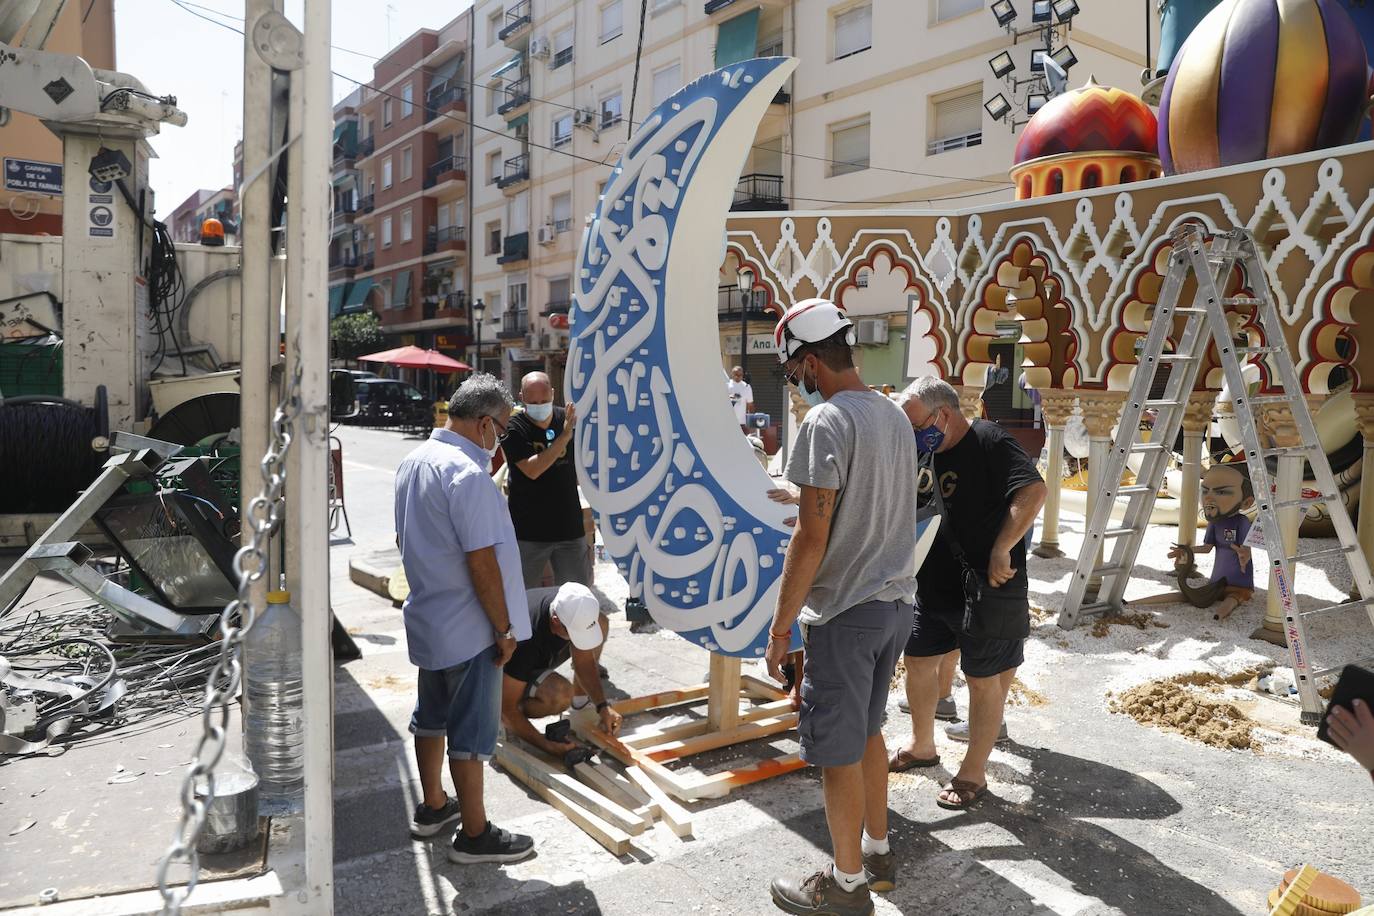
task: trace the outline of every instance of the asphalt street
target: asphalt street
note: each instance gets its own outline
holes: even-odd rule
[[[1374,863],[1368,839],[1374,826],[1374,785],[1350,760],[1330,754],[1287,756],[1220,750],[1146,727],[1106,709],[1103,685],[1130,668],[1130,654],[1084,651],[1036,686],[1046,702],[1009,708],[1011,740],[996,751],[991,766],[994,798],[969,813],[936,808],[937,779],[949,779],[962,747],[939,736],[944,765],[926,775],[897,775],[891,780],[892,842],[900,862],[898,888],[876,903],[878,914],[1248,914],[1266,912],[1265,897],[1286,868],[1308,860],[1374,896]],[[418,791],[407,725],[413,702],[414,671],[407,658],[401,611],[348,581],[347,562],[352,553],[393,543],[391,478],[398,463],[420,440],[391,432],[342,427],[345,491],[353,538],[337,538],[332,551],[333,607],[365,653],[336,672],[336,911],[341,914],[530,913],[594,914],[773,913],[767,885],[775,874],[807,872],[827,861],[828,844],[818,772],[807,770],[738,790],[726,799],[693,805],[695,837],[681,841],[660,825],[636,839],[636,853],[618,860],[502,772],[487,769],[486,794],[490,817],[500,826],[536,837],[537,856],[516,866],[458,866],[445,860],[443,839],[415,843],[405,828]],[[631,696],[702,682],[708,654],[667,632],[631,634],[622,614],[614,617],[605,656],[614,696]],[[796,745],[781,739],[763,747],[719,753],[709,763],[790,752]],[[612,603],[626,588],[610,564],[599,564],[598,587]],[[910,733],[893,693],[889,705],[888,740]],[[1058,638],[1050,629],[1038,628],[1035,639]]]

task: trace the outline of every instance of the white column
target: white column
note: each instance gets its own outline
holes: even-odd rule
[[[1281,646],[1286,646],[1285,620],[1275,576],[1271,570],[1268,583],[1265,615],[1261,624],[1250,637]],[[1263,417],[1262,441],[1266,428],[1276,447],[1295,447],[1301,442],[1290,408],[1284,407],[1265,407],[1260,409]],[[1274,500],[1278,502],[1298,499],[1301,494],[1304,458],[1299,455],[1285,455],[1278,458]],[[1302,513],[1299,507],[1294,506],[1277,511],[1283,554],[1289,556],[1296,554],[1298,534]],[[1296,593],[1295,569],[1293,564],[1286,564],[1284,569],[1289,589]],[[1265,531],[1266,544],[1270,544],[1269,557],[1271,563],[1277,547],[1273,533]]]
[[[1183,423],[1183,459],[1181,469],[1181,485],[1178,501],[1179,524],[1176,543],[1192,546],[1197,543],[1197,522],[1198,518],[1203,455],[1215,397],[1214,392],[1204,392],[1191,395],[1185,409]]]
[[[1040,524],[1039,542],[1032,552],[1035,556],[1043,558],[1055,558],[1065,556],[1059,545],[1059,526],[1064,463],[1063,458],[1064,427],[1073,410],[1076,398],[1074,392],[1062,391],[1042,391],[1042,415],[1047,433],[1047,460],[1046,475],[1047,493]]]

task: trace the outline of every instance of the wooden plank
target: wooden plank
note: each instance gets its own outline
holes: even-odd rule
[[[623,857],[629,853],[631,843],[629,835],[578,805],[555,792],[521,767],[508,753],[505,745],[498,743],[494,759],[504,770],[542,798],[550,805],[564,814],[572,822],[614,855]]]
[[[733,729],[738,723],[740,698],[741,658],[712,653],[710,657],[708,704],[707,719],[712,732]]]
[[[753,675],[743,675],[741,679],[742,687],[745,691],[754,695],[771,700],[785,699],[787,695],[777,683],[765,680]]]
[[[620,740],[628,746],[643,749],[653,745],[658,745],[684,738],[690,738],[707,734],[709,729],[709,720],[704,719],[656,730],[651,726],[639,729],[629,734],[620,736]],[[790,701],[785,698],[766,703],[758,704],[739,714],[738,721],[744,723],[769,718],[783,713],[792,711]]]
[[[675,798],[689,802],[711,797],[722,797],[728,793],[729,786],[712,787],[707,790],[716,794],[703,794],[695,790],[695,783],[681,778],[671,770],[644,754],[601,732],[594,732],[587,735],[588,739],[627,767],[640,766],[658,785]]]
[[[508,759],[512,759],[541,783],[566,796],[580,806],[592,812],[632,836],[642,834],[649,825],[646,820],[603,796],[589,789],[572,777],[511,744],[503,745]]]
[[[634,799],[639,806],[652,804],[652,798],[639,785],[620,770],[605,762],[600,761],[589,764],[593,770],[614,784],[621,790]]]
[[[782,715],[742,724],[735,728],[639,749],[643,753],[660,762],[689,756],[794,729],[797,723],[797,713],[789,711]]]
[[[638,813],[639,809],[644,808],[644,803],[633,797],[614,781],[592,767],[590,763],[583,762],[574,766],[574,776],[591,789],[602,794],[611,801],[632,812]],[[651,812],[647,819],[651,820],[655,816]]]
[[[644,793],[648,795],[659,809],[661,818],[678,837],[690,836],[692,832],[691,814],[666,795],[662,789],[639,767],[632,766],[627,768],[627,774]]]
[[[613,708],[623,716],[699,700],[707,697],[710,686],[704,684],[688,688],[663,692],[617,702],[612,704]]]
[[[703,793],[700,797],[722,797],[734,788],[793,772],[808,767],[797,753],[778,758],[762,761],[752,766],[723,772],[703,779],[692,787],[692,791]]]

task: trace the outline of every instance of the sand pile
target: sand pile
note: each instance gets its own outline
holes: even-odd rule
[[[1141,612],[1128,614],[1109,614],[1098,617],[1094,622],[1091,632],[1094,637],[1101,638],[1106,637],[1110,631],[1110,626],[1114,625],[1131,626],[1139,630],[1145,630],[1151,627],[1160,628],[1168,628],[1169,624],[1158,619],[1153,614]]]
[[[1014,678],[1009,690],[1008,705],[1038,707],[1046,705],[1049,701],[1045,695],[1029,687],[1018,678]]]
[[[1223,678],[1211,673],[1199,672],[1149,682],[1130,688],[1110,700],[1109,710],[1129,715],[1140,723],[1175,732],[1217,748],[1259,750],[1259,743],[1253,734],[1255,725],[1236,705],[1215,697],[1216,692],[1226,687],[1247,683],[1255,677],[1256,671],[1245,671]]]

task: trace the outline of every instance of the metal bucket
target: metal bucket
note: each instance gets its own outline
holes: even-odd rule
[[[230,767],[215,776],[215,797],[208,807],[204,827],[197,842],[197,851],[203,854],[219,854],[243,849],[255,841],[259,833],[258,794],[258,777],[253,773]],[[206,797],[206,784],[202,779],[196,786],[196,797],[202,799]]]

